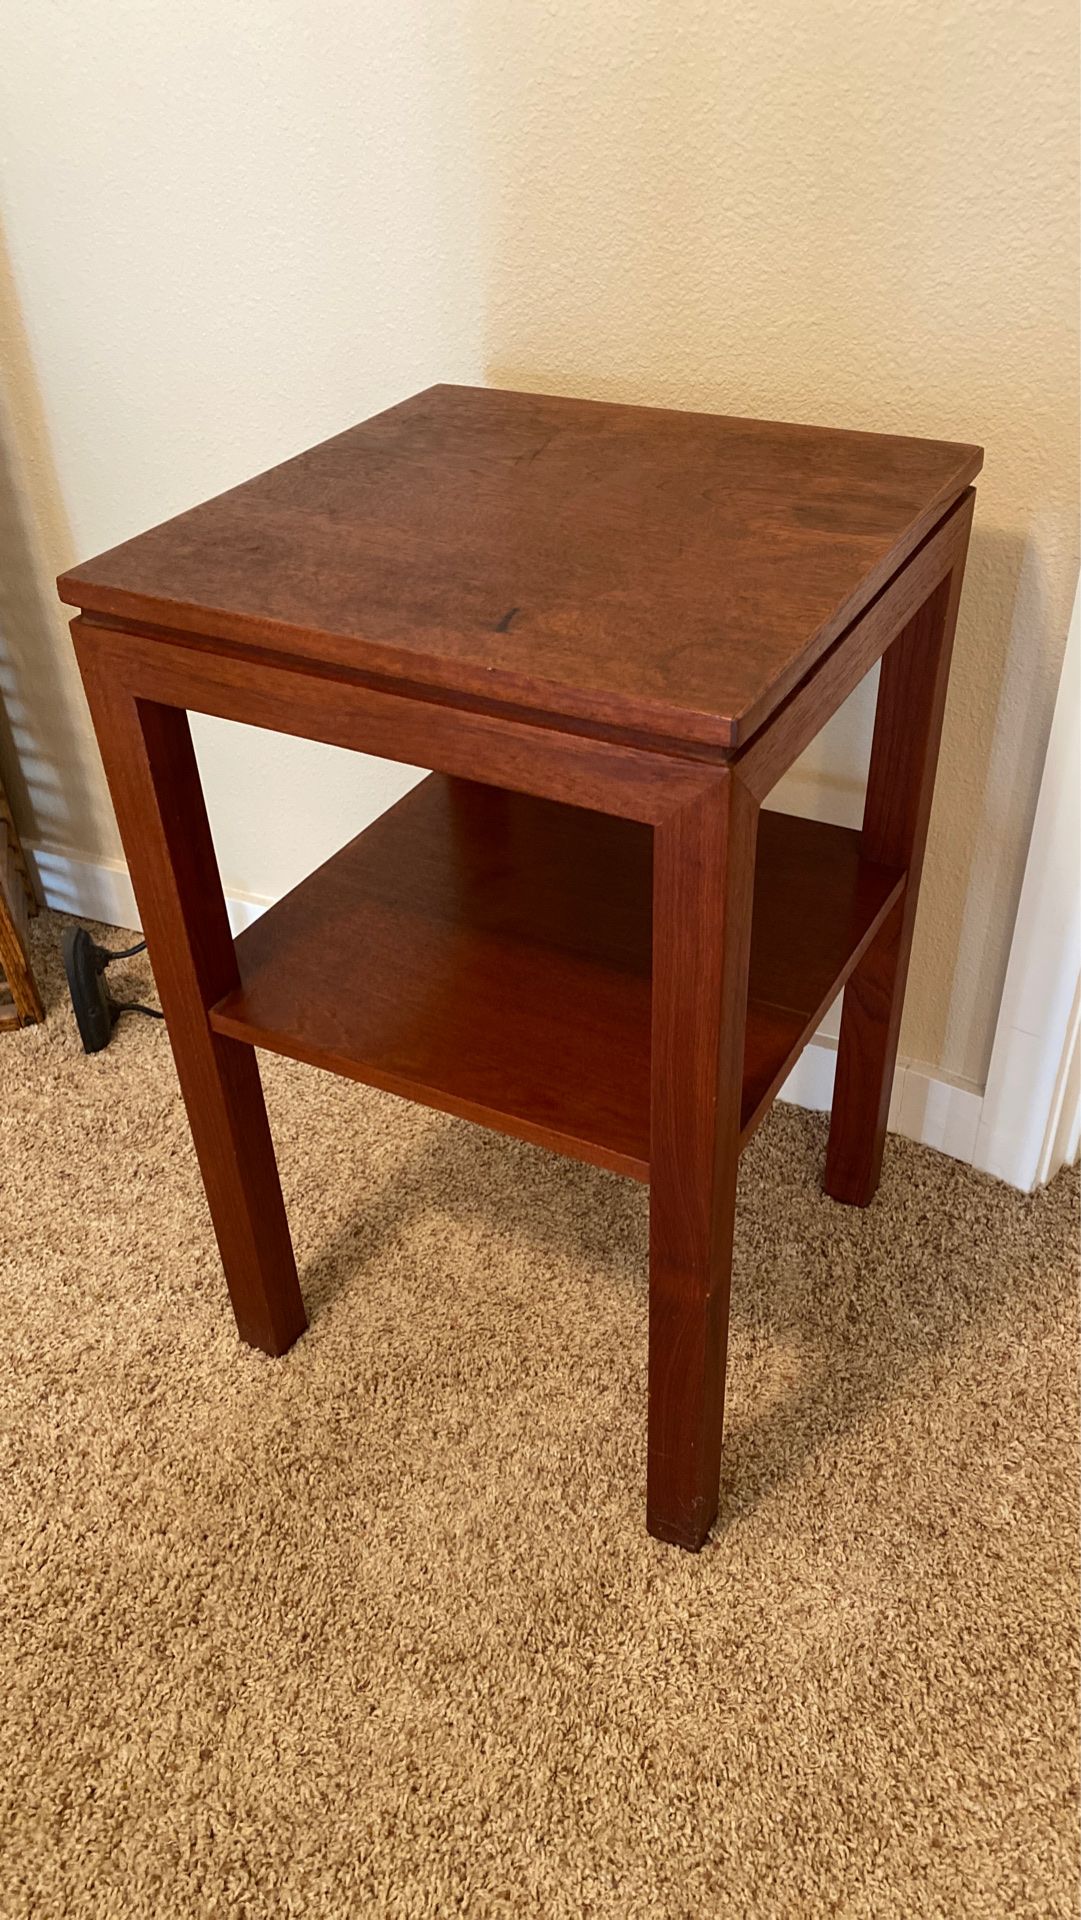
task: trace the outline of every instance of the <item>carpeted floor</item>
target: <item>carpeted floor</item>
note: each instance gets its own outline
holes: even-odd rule
[[[263,1065],[312,1328],[286,1360],[271,1362],[236,1342],[162,1027],[131,1018],[103,1056],[82,1056],[51,959],[47,1027],[0,1039],[3,1353],[3,1916],[665,1916],[1052,1916],[1076,1911],[1075,1682],[1078,1447],[1075,1408],[1076,1179],[1028,1200],[923,1149],[892,1141],[881,1198],[867,1214],[834,1207],[817,1190],[825,1124],[789,1108],[777,1110],[743,1163],[722,1522],[698,1558],[652,1543],[643,1526],[647,1194],[641,1188],[274,1058]],[[55,951],[60,923],[44,917],[41,951]]]

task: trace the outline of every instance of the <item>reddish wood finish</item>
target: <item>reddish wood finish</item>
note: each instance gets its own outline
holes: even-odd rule
[[[210,1031],[206,1010],[236,982],[236,960],[186,717],[181,709],[141,703],[98,677],[84,661],[85,686],[99,737],[138,901],[239,1332],[247,1342],[272,1354],[282,1354],[305,1328],[306,1321],[254,1050]]]
[[[43,1021],[45,1013],[29,956],[29,918],[38,908],[16,829],[3,790],[0,785],[0,1033]]]
[[[72,627],[133,876],[238,1321],[246,1339],[277,1353],[303,1328],[303,1313],[251,1041],[266,1044],[651,1180],[649,1527],[661,1538],[699,1546],[716,1512],[737,1153],[837,988],[848,975],[827,1183],[841,1198],[865,1200],[874,1188],[894,1056],[978,448],[440,387],[65,576],[60,596],[93,614]],[[232,945],[183,709],[190,708],[375,753],[455,776],[424,785]],[[758,812],[765,794],[870,665],[885,656],[863,837]]]
[[[747,738],[889,579],[980,469],[980,449],[948,443],[440,385],[65,575],[60,597],[86,610],[392,677],[396,681],[677,741],[729,748]]]
[[[842,703],[949,574],[957,567],[963,573],[975,496],[969,488],[917,550],[909,562],[875,598],[861,618],[832,647],[812,674],[777,709],[768,726],[761,729],[734,758],[744,782],[758,798],[763,798],[823,726],[823,718]]]
[[[699,762],[555,730],[537,720],[480,712],[388,691],[346,674],[321,674],[296,662],[283,662],[226,649],[215,655],[193,645],[93,625],[84,619],[71,623],[77,649],[144,699],[173,704],[420,766],[651,823],[701,791],[710,770]]]
[[[747,992],[758,807],[737,777],[723,770],[712,789],[665,821],[655,833],[651,1141],[649,1396],[647,1524],[655,1536],[695,1550],[703,1543],[717,1512]]]
[[[904,898],[873,940],[845,989],[825,1179],[826,1192],[838,1200],[865,1207],[873,1197],[879,1182],[921,872],[930,813],[965,555],[963,547],[952,569],[885,655],[880,679],[862,835],[867,858],[905,865],[909,876]]]
[[[240,984],[210,1011],[214,1030],[355,1078],[640,1179],[649,1177],[652,832],[638,823],[433,775],[257,921],[236,942]],[[902,875],[862,859],[856,832],[765,812],[759,835],[740,1124],[746,1138],[858,956],[902,891]]]
[[[900,870],[867,860],[858,835],[847,829],[763,810],[758,825],[758,864],[751,935],[750,984],[742,1089],[741,1148],[751,1139],[802,1051],[904,890],[906,879]]]

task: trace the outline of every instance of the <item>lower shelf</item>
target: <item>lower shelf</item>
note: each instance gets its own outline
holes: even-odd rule
[[[211,1011],[213,1029],[621,1172],[648,1180],[652,834],[647,826],[433,774],[237,938],[240,984]],[[857,833],[766,811],[759,828],[742,1111],[743,1138],[750,1136],[819,1020],[903,889],[903,876],[861,859]]]

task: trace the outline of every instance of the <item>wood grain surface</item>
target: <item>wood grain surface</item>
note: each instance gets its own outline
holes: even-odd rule
[[[339,1072],[638,1178],[649,1178],[653,833],[645,825],[475,784],[432,775],[237,938],[239,981],[210,1012],[214,1030]],[[853,831],[764,812],[759,833],[740,1125],[747,1138],[844,978],[901,889],[899,872],[864,860]]]
[[[648,1527],[659,1538],[699,1547],[716,1514],[738,1156],[830,1002],[846,982],[826,1190],[865,1205],[876,1185],[980,449],[937,442],[440,386],[65,575],[60,596],[85,611],[72,628],[150,948],[238,1324],[247,1340],[278,1354],[305,1323],[253,1046],[267,1047],[651,1182]],[[284,731],[438,770],[232,943],[184,708]],[[863,834],[761,810],[763,797],[877,659],[883,662]]]
[[[246,1342],[276,1356],[284,1353],[307,1325],[255,1052],[210,1030],[207,1010],[236,980],[236,959],[186,715],[181,709],[140,702],[84,661],[84,680],[128,859],[208,1202],[239,1333]]]
[[[438,386],[69,572],[59,580],[60,598],[89,612],[345,666],[408,684],[670,740],[732,748],[754,731],[897,570],[978,472],[983,456],[975,446],[465,387]]]

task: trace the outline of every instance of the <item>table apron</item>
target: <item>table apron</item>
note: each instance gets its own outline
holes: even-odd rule
[[[719,754],[714,763],[603,740],[496,714],[485,713],[373,687],[364,682],[225,650],[219,651],[99,623],[85,614],[71,621],[71,632],[84,679],[97,679],[139,701],[185,709],[269,729],[654,825],[728,779],[730,762]]]

